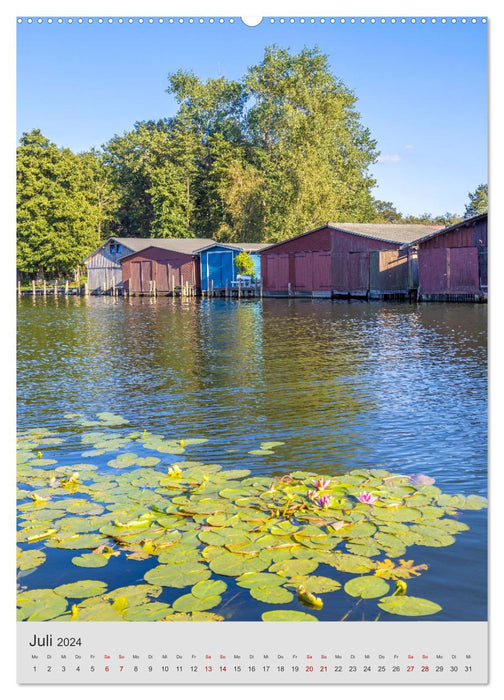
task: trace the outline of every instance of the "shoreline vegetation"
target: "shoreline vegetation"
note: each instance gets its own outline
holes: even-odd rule
[[[24,430],[18,437],[18,619],[26,621],[215,621],[232,620],[238,605],[259,604],[258,620],[316,621],[326,605],[337,620],[358,619],[423,619],[442,611],[438,602],[416,595],[416,581],[430,573],[421,556],[423,548],[450,546],[470,528],[459,519],[462,511],[486,508],[487,500],[479,495],[446,494],[425,474],[395,474],[383,469],[355,469],[347,473],[321,475],[300,469],[281,476],[256,476],[248,469],[227,469],[192,458],[209,442],[203,438],[169,439],[147,430],[128,432],[128,420],[108,411],[90,419],[78,412],[63,416],[79,431],[84,463],[68,465],[58,455],[66,435],[45,429]],[[53,571],[54,587],[47,586],[51,557],[53,549],[69,553],[66,568]],[[111,586],[95,574],[112,565],[123,569],[122,586]],[[283,441],[264,441],[249,454],[265,460],[283,447]],[[29,585],[44,567],[46,588]],[[61,583],[62,571],[69,580]]]
[[[111,236],[131,237],[208,238],[222,242],[277,242],[331,221],[382,223],[435,223],[441,228],[463,218],[457,214],[404,216],[391,203],[375,199],[372,192],[377,183],[369,171],[379,156],[378,145],[356,111],[357,95],[330,71],[329,58],[316,47],[305,48],[296,55],[275,45],[266,47],[262,60],[237,81],[221,77],[203,81],[191,72],[180,70],[169,74],[166,91],[178,103],[174,116],[136,123],[131,131],[114,136],[99,148],[77,154],[54,143],[36,128],[22,135],[17,152],[17,270],[23,282],[39,279],[71,278],[85,257]],[[487,211],[487,186],[482,184],[470,195],[464,218]]]

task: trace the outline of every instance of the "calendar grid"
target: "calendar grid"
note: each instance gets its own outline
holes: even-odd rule
[[[160,683],[165,684],[196,683],[279,683],[336,684],[340,683],[481,684],[488,682],[487,661],[487,622],[423,623],[321,623],[315,626],[286,623],[238,623],[178,623],[174,624],[136,623],[125,625],[118,623],[18,623],[18,682],[23,684],[96,683]]]

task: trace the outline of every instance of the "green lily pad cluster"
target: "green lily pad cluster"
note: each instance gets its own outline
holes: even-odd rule
[[[146,431],[126,434],[93,432],[82,435],[82,443],[111,454],[105,470],[90,463],[72,466],[37,463],[42,441],[55,438],[43,431],[30,431],[20,435],[18,472],[19,492],[18,568],[23,581],[45,563],[50,549],[69,550],[74,569],[108,567],[112,561],[131,573],[137,561],[153,563],[142,570],[143,584],[108,591],[105,582],[90,580],[60,583],[53,589],[19,590],[18,618],[22,620],[233,620],[233,598],[266,605],[262,620],[318,620],[326,596],[346,607],[365,600],[373,620],[383,612],[402,617],[433,615],[441,609],[437,603],[410,595],[406,590],[428,567],[405,558],[410,546],[443,547],[453,544],[456,535],[469,528],[459,520],[459,510],[486,508],[486,498],[445,494],[437,486],[381,469],[354,470],[346,474],[325,476],[300,470],[277,478],[256,476],[247,469],[232,470],[194,460],[164,463],[162,457],[125,452],[134,442],[145,451],[174,455],[205,443],[206,439],[170,440]],[[116,427],[119,423],[111,413],[98,414],[100,426]],[[261,443],[264,452],[284,443]],[[83,416],[71,414],[82,428]],[[312,599],[317,605],[308,611]]]

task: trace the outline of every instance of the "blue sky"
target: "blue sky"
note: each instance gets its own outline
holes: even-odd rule
[[[165,93],[168,73],[184,67],[202,78],[221,76],[239,79],[250,65],[260,62],[265,46],[275,43],[295,51],[316,45],[328,55],[332,70],[358,97],[357,108],[381,151],[380,161],[371,168],[378,185],[373,196],[392,202],[404,214],[463,212],[468,193],[487,180],[487,24],[457,23],[399,23],[329,23],[271,23],[266,19],[257,27],[245,27],[241,21],[209,24],[208,17],[203,24],[175,23],[104,23],[20,23],[17,38],[17,135],[37,127],[52,141],[76,151],[99,147],[115,135],[130,129],[136,121],[170,116],[176,108],[173,99]]]

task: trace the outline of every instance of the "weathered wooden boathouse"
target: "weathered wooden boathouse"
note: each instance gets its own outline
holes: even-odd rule
[[[103,294],[115,290],[123,290],[123,272],[121,263],[123,258],[152,246],[158,246],[163,249],[170,246],[170,242],[173,242],[175,251],[188,250],[192,251],[193,246],[198,247],[211,242],[209,239],[177,239],[134,237],[111,237],[85,258],[83,262],[87,269],[87,281],[89,293],[94,294]],[[179,246],[179,241],[190,241],[189,245],[183,244]],[[144,277],[147,273],[148,266],[144,266]]]
[[[227,289],[232,289],[237,280],[238,270],[234,262],[237,255],[243,251],[247,252],[251,257],[254,264],[254,277],[256,282],[260,284],[261,272],[261,264],[260,251],[269,244],[249,243],[243,243],[229,244],[214,242],[195,251],[199,255],[200,263],[201,290],[203,294],[217,293]]]
[[[90,294],[101,294],[121,286],[122,282],[122,273],[120,259],[125,255],[127,255],[148,245],[147,239],[143,238],[121,238],[111,237],[86,257],[83,261],[87,269],[87,283]]]
[[[151,239],[149,246],[125,256],[121,259],[123,288],[125,293],[132,294],[184,294],[195,295],[201,293],[201,283],[199,258],[195,250],[212,242],[208,239],[183,238],[177,239]]]
[[[411,247],[417,247],[419,281],[418,298],[422,301],[486,301],[488,289],[487,268],[488,233],[488,217],[485,213],[449,226],[411,243]]]
[[[329,223],[318,228],[265,248],[260,252],[263,290],[265,296],[355,297],[374,298],[407,298],[416,281],[416,253],[404,247],[412,241],[438,230],[437,226],[405,224]]]

